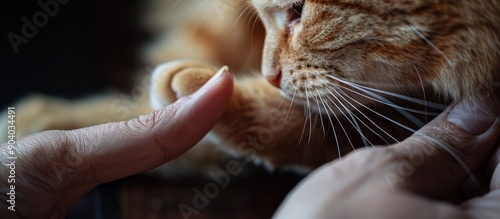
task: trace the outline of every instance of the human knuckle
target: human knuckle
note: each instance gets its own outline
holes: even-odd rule
[[[154,111],[149,114],[145,115],[142,115],[137,118],[125,122],[125,124],[130,130],[135,131],[149,131],[153,130],[156,125],[156,121],[159,116],[157,111]]]
[[[467,156],[468,154],[473,153],[474,149],[475,136],[472,135],[462,130],[455,129],[450,126],[442,126],[438,127],[433,127],[430,129],[422,132],[420,135],[423,140],[422,142],[427,142],[425,143],[441,150],[445,147],[463,156]]]
[[[32,137],[34,144],[29,150],[34,163],[31,165],[36,165],[40,171],[40,177],[52,183],[56,187],[59,185],[65,185],[77,179],[80,173],[85,170],[85,164],[84,160],[79,152],[77,145],[78,138],[69,131],[64,131],[52,130],[48,131],[42,132],[33,136]]]
[[[160,161],[163,163],[171,160],[172,158],[171,151],[170,153],[169,147],[160,141],[155,137],[154,139],[155,145],[158,149],[160,158]]]
[[[154,111],[147,115],[143,115],[136,119],[129,122],[127,126],[135,131],[139,130],[148,132],[147,135],[150,136],[150,141],[151,146],[155,147],[162,162],[170,161],[171,157],[171,154],[165,138],[166,133],[163,132],[169,129],[168,126],[172,125],[170,121],[174,118],[177,111],[177,107],[171,107]]]

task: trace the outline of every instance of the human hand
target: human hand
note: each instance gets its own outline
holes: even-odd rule
[[[183,154],[199,141],[215,124],[223,114],[232,94],[233,83],[231,75],[226,71],[221,70],[199,90],[191,96],[183,97],[176,102],[164,108],[132,120],[115,123],[111,123],[70,131],[48,131],[35,134],[19,139],[15,149],[16,158],[15,165],[7,165],[13,161],[9,159],[7,144],[0,144],[0,198],[0,215],[4,218],[64,218],[68,210],[76,200],[97,185],[152,169]],[[8,210],[10,195],[10,185],[15,186],[15,211]],[[11,167],[15,167],[15,183],[11,184],[7,180]]]
[[[405,141],[388,147],[364,149],[351,154],[342,159],[325,165],[317,170],[295,188],[276,213],[275,218],[379,218],[383,219],[398,218],[447,218],[451,219],[468,218],[495,219],[500,217],[500,162],[499,137],[500,129],[499,108],[496,101],[463,101],[450,107],[441,115]],[[452,204],[445,201],[455,195],[473,171],[485,164],[490,157],[496,167],[490,185],[490,192],[484,196],[471,199],[461,204]]]

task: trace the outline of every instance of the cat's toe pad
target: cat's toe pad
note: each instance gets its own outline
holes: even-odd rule
[[[189,95],[193,93],[206,83],[213,75],[213,71],[205,72],[200,71],[200,69],[192,69],[190,68],[180,72],[174,76],[171,83],[171,87],[172,91],[176,93],[176,98],[180,98],[184,96]]]
[[[203,62],[188,60],[181,60],[179,61],[172,61],[157,67],[152,76],[150,93],[151,105],[154,109],[158,109],[176,101],[179,98],[193,93],[202,86],[215,74],[217,69],[211,65]]]

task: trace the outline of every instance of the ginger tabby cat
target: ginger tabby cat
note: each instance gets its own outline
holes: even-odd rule
[[[246,0],[210,0],[205,3],[186,1],[174,6],[171,1],[160,1],[164,7],[154,7],[157,11],[150,14],[147,21],[149,26],[159,32],[168,30],[168,36],[151,47],[146,58],[151,65],[158,65],[151,78],[150,101],[140,100],[140,106],[126,117],[132,117],[149,112],[148,104],[156,109],[171,103],[181,96],[189,95],[204,84],[223,65],[227,65],[236,77],[233,97],[224,116],[207,138],[217,147],[240,155],[256,157],[275,167],[294,165],[313,168],[344,155],[361,146],[385,145],[404,139],[443,109],[446,102],[463,98],[493,96],[498,102],[500,75],[500,2],[496,0],[473,1],[461,0],[418,0],[414,1],[398,0]],[[63,124],[55,122],[33,131],[48,128],[74,128],[102,122],[102,118],[87,120],[83,123],[70,119],[72,114]],[[95,106],[111,121],[124,120],[113,115],[108,104],[91,99],[85,101],[79,111]],[[165,11],[176,7],[175,22],[169,23]],[[186,11],[195,10],[193,17],[182,15]],[[262,75],[255,73],[261,64],[262,59]],[[117,97],[111,96],[101,97],[109,101]],[[64,111],[69,105],[55,109]],[[200,150],[202,154],[211,152]]]

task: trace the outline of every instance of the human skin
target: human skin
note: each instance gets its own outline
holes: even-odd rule
[[[11,184],[7,182],[9,172],[8,147],[6,143],[0,145],[0,212],[1,218],[64,218],[71,205],[80,197],[93,188],[100,184],[150,170],[183,154],[199,141],[215,124],[223,114],[232,94],[233,84],[232,76],[226,71],[219,71],[206,85],[192,95],[179,99],[176,103],[139,118],[117,123],[111,123],[70,131],[46,131],[18,139],[15,152],[17,156],[15,170],[16,184]],[[10,185],[15,185],[15,212],[8,210],[7,195]]]
[[[337,160],[325,165],[314,172],[290,193],[276,214],[274,218],[365,218],[396,219],[402,218],[413,219],[428,218],[459,219],[474,218],[489,219],[500,218],[500,154],[499,145],[500,129],[499,108],[497,102],[489,100],[463,101],[450,107],[438,117],[405,141],[388,147],[372,148],[360,150],[347,156],[341,161]],[[484,165],[488,159],[493,173],[490,183],[490,191],[485,195],[454,204],[445,201],[456,195],[473,171]]]

